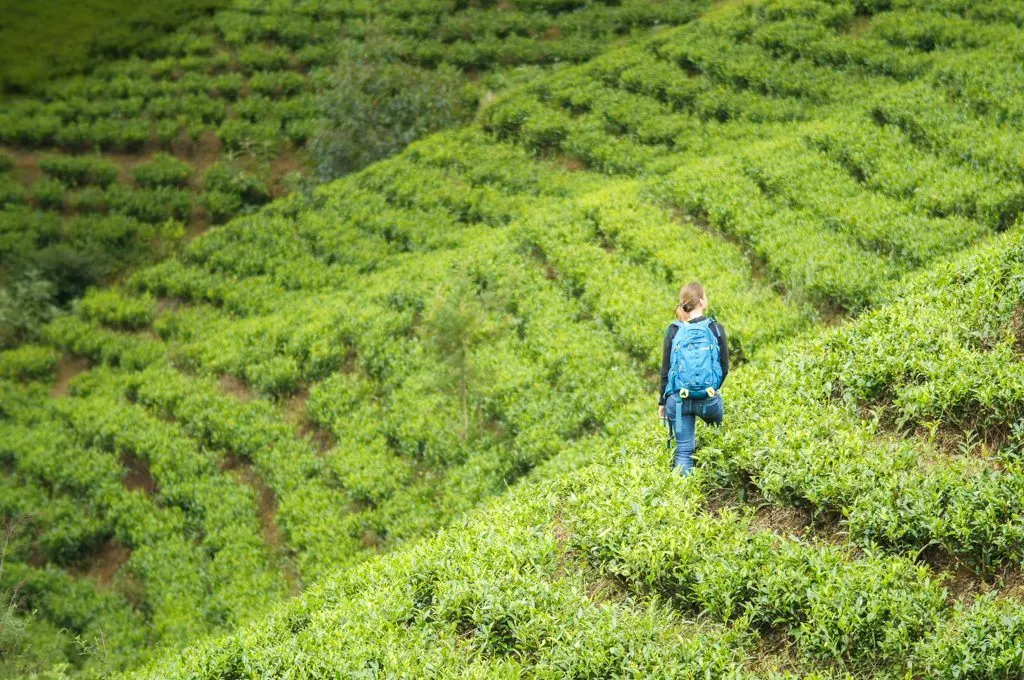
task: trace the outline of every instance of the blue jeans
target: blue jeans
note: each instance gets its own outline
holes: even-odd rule
[[[710,399],[699,400],[689,399],[680,400],[678,394],[670,394],[666,400],[665,406],[666,416],[670,430],[676,438],[677,447],[674,466],[683,475],[689,474],[693,467],[692,457],[695,446],[695,418],[700,417],[706,424],[718,426],[722,423],[724,416],[724,407],[721,393]],[[680,428],[676,433],[676,409],[681,407]]]

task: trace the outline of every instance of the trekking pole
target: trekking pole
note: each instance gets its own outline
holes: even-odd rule
[[[673,435],[672,428],[666,415],[662,420],[667,432],[666,448],[671,452],[672,450]],[[674,456],[671,454],[669,459],[670,465],[670,470],[674,465]]]

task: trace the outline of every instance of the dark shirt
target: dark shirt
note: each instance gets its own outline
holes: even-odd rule
[[[659,405],[665,405],[665,389],[667,385],[671,354],[672,344],[678,328],[674,325],[670,325],[666,333],[664,342],[659,395]],[[723,384],[729,371],[729,354],[725,328],[718,322],[713,320],[709,327],[718,341]],[[691,319],[691,323],[703,320],[704,316]]]

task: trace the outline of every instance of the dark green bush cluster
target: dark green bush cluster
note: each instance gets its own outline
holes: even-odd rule
[[[320,177],[325,181],[354,171],[400,150],[416,139],[441,128],[465,122],[475,111],[475,97],[466,87],[459,73],[453,69],[445,67],[429,70],[389,57],[379,38],[350,47],[328,89],[322,96],[320,105],[323,124],[311,144]]]

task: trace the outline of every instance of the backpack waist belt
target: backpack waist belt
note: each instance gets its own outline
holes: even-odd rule
[[[719,393],[713,388],[708,388],[705,390],[699,390],[691,391],[685,388],[679,390],[678,395],[681,399],[704,400],[715,396]]]

